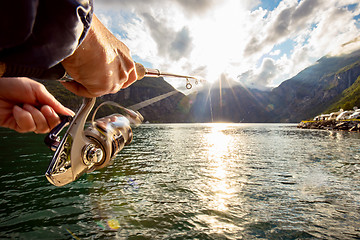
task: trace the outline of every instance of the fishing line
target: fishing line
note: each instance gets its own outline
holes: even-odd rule
[[[96,102],[96,98],[84,98],[82,104],[74,117],[68,117],[63,119],[60,124],[53,128],[45,138],[44,142],[49,148],[55,152],[45,174],[50,183],[56,186],[63,186],[77,179],[86,172],[88,173],[105,167],[112,163],[115,156],[125,146],[129,145],[133,139],[133,135],[131,125],[136,126],[140,125],[144,119],[137,110],[171,96],[179,91],[175,90],[147,100],[126,108],[115,102],[107,101],[102,103],[95,109],[91,118],[91,125],[84,130],[87,119]],[[160,72],[159,70],[153,71],[144,67],[140,64],[137,64],[137,80],[141,79],[145,76],[168,76],[186,79],[186,86],[189,90],[192,86],[189,79],[194,79],[196,85],[199,80],[195,77]],[[96,112],[105,105],[110,105],[118,108],[119,112],[95,120]],[[64,135],[60,139],[59,134],[69,122],[69,126]],[[72,76],[65,76],[62,80],[66,80],[73,81]]]
[[[118,103],[111,101],[106,101],[102,103],[94,110],[91,120],[91,123],[94,128],[95,125],[93,124],[97,121],[95,121],[95,117],[97,112],[101,107],[105,105],[109,105],[114,106],[121,110],[119,113],[128,119],[130,124],[131,123],[133,126],[137,126],[140,125],[143,119],[142,115],[134,109],[133,110],[126,108],[122,106]]]
[[[169,92],[155,97],[144,101],[133,105],[128,107],[128,108],[133,110],[136,111],[147,106],[162,100],[175,94],[179,92],[176,90],[173,91]]]

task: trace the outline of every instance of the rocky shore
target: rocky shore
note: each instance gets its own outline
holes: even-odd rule
[[[303,121],[299,123],[297,127],[299,128],[308,129],[315,129],[334,130],[338,130],[351,131],[360,132],[360,121],[352,120],[341,121],[331,120],[324,120],[322,121]]]

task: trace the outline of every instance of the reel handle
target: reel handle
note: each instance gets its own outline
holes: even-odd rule
[[[45,137],[44,142],[52,151],[56,151],[56,150],[60,144],[60,139],[58,136],[58,135],[63,129],[66,125],[66,124],[71,122],[73,118],[72,116],[68,116],[62,115],[61,117],[60,115],[61,122],[49,132],[49,134]]]

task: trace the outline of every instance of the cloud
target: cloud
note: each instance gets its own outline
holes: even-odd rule
[[[194,15],[201,15],[212,9],[216,4],[217,1],[215,0],[176,0],[177,4],[178,4],[182,7],[185,12],[186,13],[190,13]]]
[[[162,0],[95,0],[95,12],[111,31],[130,48],[133,56],[155,68],[182,74],[193,74],[198,75],[210,81],[216,81],[225,73],[228,78],[238,79],[250,86],[266,89],[270,86],[274,86],[291,77],[323,56],[340,48],[344,44],[360,36],[359,23],[353,18],[360,14],[360,7],[356,0],[323,1],[319,0],[283,0],[272,10],[262,9],[261,1],[243,0],[225,0],[221,1],[211,0],[176,0],[172,1]],[[354,49],[359,46],[358,41],[347,45],[345,49]],[[353,4],[351,8],[346,6]]]
[[[295,9],[293,13],[292,14],[292,19],[295,24],[293,25],[297,25],[297,26],[305,24],[308,17],[313,15],[313,13],[317,11],[321,4],[320,0],[303,0]]]
[[[360,35],[353,40],[343,44],[341,47],[341,48],[335,50],[329,55],[336,56],[344,54],[349,54],[355,51],[360,49]]]
[[[192,38],[191,40],[189,29],[185,26],[182,30],[177,33],[174,40],[172,41],[170,49],[170,55],[173,60],[178,60],[183,57],[188,57],[192,50]]]
[[[164,9],[175,8],[173,7],[181,8],[182,12],[186,15],[201,15],[214,8],[219,2],[215,0],[175,0],[171,1],[165,0],[120,0],[122,1],[116,0],[97,0],[94,5],[103,8],[110,8],[115,9],[113,8],[132,10],[145,12],[150,9],[157,9],[162,12]]]
[[[259,83],[264,86],[267,86],[270,82],[272,79],[272,78],[276,76],[276,73],[277,69],[274,60],[270,58],[266,58],[263,62],[261,68],[260,74],[257,77],[255,81]]]
[[[276,56],[280,55],[281,52],[278,48],[277,50],[270,52],[271,57],[272,56]]]
[[[271,85],[275,86],[279,84],[283,81],[293,76],[303,69],[307,67],[323,56],[330,53],[336,49],[341,49],[341,45],[348,41],[350,41],[360,35],[359,29],[356,26],[356,22],[353,17],[360,13],[358,4],[352,12],[347,8],[347,4],[355,3],[357,1],[341,1],[337,2],[331,1],[316,1],[304,0],[299,3],[292,1],[283,1],[274,11],[266,13],[259,32],[252,35],[251,39],[247,44],[244,50],[244,57],[249,58],[259,58],[268,52],[270,56],[275,56],[273,50],[277,46],[289,39],[293,39],[296,43],[291,51],[287,52],[286,66],[282,63],[276,63],[281,66],[282,72],[278,71],[278,75],[274,77]],[[351,44],[353,50],[360,46],[355,44]],[[277,56],[282,54],[276,50]],[[250,71],[255,72],[254,67]],[[257,80],[253,78],[255,83]]]
[[[245,49],[245,56],[258,53],[263,51],[275,44],[277,44],[287,38],[292,37],[297,33],[306,29],[314,19],[317,16],[313,13],[316,11],[318,12],[322,10],[320,6],[320,0],[302,0],[299,4],[295,1],[282,2],[267,18],[263,26],[266,30],[265,34],[263,33],[258,34],[258,36],[253,36],[248,45]]]
[[[172,61],[177,61],[183,58],[188,57],[192,50],[192,41],[188,27],[184,27],[180,30],[176,32],[175,30],[167,26],[165,21],[160,21],[147,13],[143,13],[142,15],[144,22],[148,27],[150,34],[156,43],[159,56],[165,57]]]
[[[276,64],[274,60],[270,58],[265,58],[261,64],[261,68],[256,71],[257,70],[249,70],[246,72],[238,76],[238,80],[245,86],[259,89],[264,90],[268,90],[272,80],[277,74],[279,68]]]
[[[172,40],[172,35],[173,37],[174,31],[170,28],[166,27],[166,25],[159,21],[154,17],[148,13],[143,13],[142,15],[144,22],[148,27],[151,37],[153,38],[157,45],[158,53],[160,56],[166,56],[168,52],[169,48],[169,45]]]

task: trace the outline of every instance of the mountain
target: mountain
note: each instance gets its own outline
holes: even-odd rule
[[[178,91],[162,78],[145,78],[136,82],[129,87],[120,91],[116,94],[105,95],[99,99],[102,101],[114,101],[126,107],[154,98],[161,95],[171,93],[172,95],[142,108],[138,110],[144,116],[144,121],[155,122],[165,122],[169,123],[182,122],[188,122],[191,118],[189,110],[189,100],[185,95]]]
[[[311,119],[315,116],[324,112],[336,111],[340,108],[350,109],[356,106],[360,107],[360,49],[350,54],[338,56],[326,56],[320,59],[313,65],[305,69],[292,78],[285,81],[271,91],[263,91],[247,88],[236,82],[232,82],[223,77],[216,83],[211,86],[207,86],[193,94],[186,96],[176,90],[162,78],[145,78],[122,90],[115,94],[106,95],[97,99],[97,104],[106,101],[113,101],[127,107],[168,93],[172,95],[162,99],[140,109],[139,112],[144,116],[145,121],[170,123],[179,122],[216,122],[220,121],[233,122],[298,122],[305,119]],[[68,91],[56,81],[42,81],[51,93],[65,105],[76,111],[81,104],[81,99]],[[98,116],[106,115],[118,112],[115,107],[103,107],[99,112]]]
[[[221,121],[240,122],[298,122],[305,119],[309,119],[325,111],[336,110],[340,107],[351,108],[357,105],[360,107],[360,81],[358,78],[360,75],[360,49],[350,54],[339,56],[326,56],[320,59],[313,65],[305,69],[292,78],[285,81],[280,85],[269,92],[246,88],[238,84],[227,84],[222,80],[210,88],[205,89],[191,97],[193,102],[191,108],[191,112],[197,122]]]
[[[294,77],[284,82],[279,86],[271,91],[269,102],[270,100],[274,106],[275,120],[281,122],[297,122],[303,119],[311,118],[327,110],[330,106],[336,102],[344,90],[352,86],[360,74],[360,50],[344,56],[330,57],[323,57],[314,65],[307,68],[302,71]]]
[[[360,75],[353,84],[348,88],[343,91],[341,95],[336,98],[340,99],[337,101],[328,108],[326,112],[332,112],[336,111],[341,108],[345,110],[352,110],[354,106],[359,107],[360,107]]]
[[[172,93],[172,95],[162,100],[140,109],[139,112],[144,116],[144,121],[155,122],[188,122],[192,119],[189,106],[190,100],[183,94],[177,91],[168,83],[162,78],[146,78],[136,82],[129,87],[120,91],[115,94],[110,94],[97,98],[96,106],[105,101],[112,101],[118,103],[124,107],[128,107],[133,105],[153,98],[166,93]],[[75,95],[68,91],[57,81],[54,81],[38,80],[45,85],[49,92],[53,94],[61,103],[75,111],[78,109],[82,102],[82,98]],[[106,105],[98,110],[97,118],[117,112],[116,107]]]
[[[195,122],[267,122],[271,121],[271,114],[269,113],[269,109],[266,102],[268,97],[266,92],[263,92],[254,90],[250,91],[238,84],[231,84],[231,86],[224,84],[224,80],[220,80],[220,81],[205,89],[189,96],[192,100],[191,110],[190,110]]]

